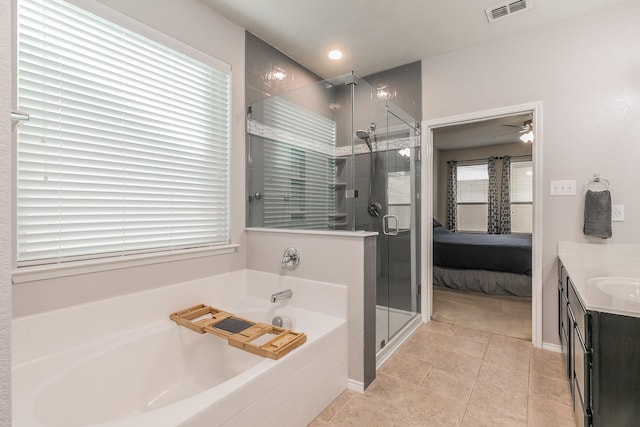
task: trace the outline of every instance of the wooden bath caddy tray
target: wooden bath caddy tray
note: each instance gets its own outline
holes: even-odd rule
[[[208,333],[227,339],[229,345],[233,346],[263,357],[278,359],[306,342],[306,335],[301,333],[258,322],[254,322],[217,309],[213,307],[201,304],[171,314],[170,318],[178,324],[201,334]]]

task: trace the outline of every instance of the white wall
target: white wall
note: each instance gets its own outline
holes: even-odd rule
[[[357,389],[366,388],[375,377],[375,262],[376,240],[375,233],[348,233],[290,232],[280,232],[276,230],[256,229],[249,229],[247,233],[248,247],[248,269],[262,271],[287,277],[294,277],[344,285],[348,287],[349,378],[353,387]],[[284,250],[289,247],[296,247],[300,253],[300,263],[294,271],[283,270],[282,261]]]
[[[11,386],[10,375],[11,371],[10,344],[11,294],[11,272],[10,263],[12,246],[11,241],[11,165],[12,153],[10,141],[10,134],[11,86],[10,76],[11,68],[11,33],[10,0],[0,0],[0,426],[11,426]]]
[[[640,1],[629,0],[601,10],[517,36],[423,60],[423,119],[428,120],[541,100],[543,104],[543,216],[542,220],[543,338],[544,343],[557,343],[557,303],[555,298],[557,242],[561,240],[600,243],[640,243],[640,199],[637,195],[640,182],[640,169],[637,165],[640,154],[640,29]],[[582,235],[584,195],[583,184],[596,172],[611,180],[613,204],[625,204],[625,222],[613,223],[613,238],[605,242]],[[553,179],[576,179],[579,191],[576,197],[549,197],[549,182]]]
[[[21,283],[13,286],[13,313],[14,317],[161,286],[240,269],[246,268],[246,246],[244,230],[245,207],[244,198],[245,189],[244,160],[245,145],[244,124],[244,30],[213,11],[198,0],[100,0],[101,5],[93,0],[71,0],[81,7],[101,7],[105,5],[172,37],[177,40],[231,65],[232,69],[232,141],[231,164],[232,225],[231,236],[232,243],[241,244],[236,253],[94,273]],[[10,223],[7,216],[3,215],[1,219]],[[1,84],[7,84],[5,76]],[[1,200],[12,200],[9,196]]]

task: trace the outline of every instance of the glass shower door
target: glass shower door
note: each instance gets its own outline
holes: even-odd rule
[[[385,186],[384,214],[382,218],[382,232],[378,239],[381,267],[379,273],[377,287],[377,311],[379,330],[377,334],[377,350],[382,349],[419,311],[419,305],[417,289],[417,211],[416,195],[418,191],[419,179],[416,155],[416,147],[419,143],[419,131],[401,116],[401,112],[394,112],[389,106],[386,111],[386,128],[383,136],[385,152],[383,154],[385,167],[383,171]]]

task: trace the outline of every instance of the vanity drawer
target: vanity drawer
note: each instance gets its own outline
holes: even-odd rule
[[[574,402],[574,408],[575,406],[574,374],[575,360],[575,356],[574,356],[576,344],[575,341],[575,319],[573,314],[572,307],[569,305],[567,308],[568,312],[568,316],[567,331],[566,329],[568,339],[567,362],[568,375],[571,394]]]
[[[587,313],[585,309],[579,299],[577,295],[572,282],[570,278],[568,280],[568,295],[569,305],[572,311],[574,316],[575,322],[578,326],[578,328],[583,339],[587,345],[589,342],[589,337],[586,333]]]
[[[575,376],[574,380],[576,383],[574,388],[581,391],[581,396],[583,404],[583,407],[590,408],[590,395],[589,390],[590,378],[590,353],[585,345],[584,340],[579,331],[577,324],[576,324],[573,331],[574,335],[573,344],[574,358],[574,372]]]
[[[590,420],[590,415],[586,409],[585,410],[584,401],[582,397],[582,389],[576,388],[574,400],[574,415],[576,422],[576,426],[581,427],[587,427],[591,425]]]

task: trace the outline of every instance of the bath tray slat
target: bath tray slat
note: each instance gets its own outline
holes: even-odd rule
[[[238,317],[230,313],[202,304],[195,306],[170,314],[170,318],[179,325],[201,334],[208,333],[227,339],[229,345],[263,357],[278,359],[306,342],[306,337],[304,333],[296,332],[259,322],[255,322]],[[266,335],[274,336],[261,344],[253,343]]]

